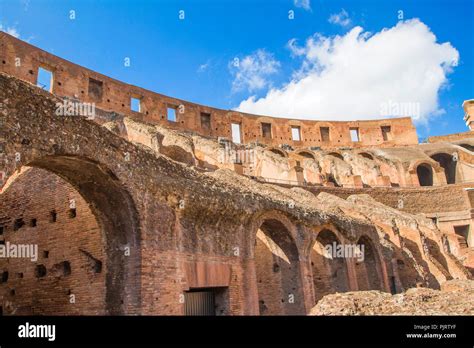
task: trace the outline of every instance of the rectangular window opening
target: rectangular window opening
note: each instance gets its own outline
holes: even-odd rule
[[[167,107],[167,120],[173,122],[177,122],[176,113],[176,108],[172,107]]]
[[[292,140],[295,141],[301,141],[301,131],[299,126],[292,126],[291,128]]]
[[[49,92],[52,92],[53,80],[53,75],[52,71],[46,69],[39,66],[38,71],[37,82],[37,86],[42,87],[40,88],[44,89]]]
[[[141,112],[141,98],[131,97],[131,110],[135,112]]]
[[[324,142],[329,142],[330,140],[330,132],[329,127],[320,127],[321,141]]]
[[[211,115],[208,113],[204,113],[203,111],[200,115],[201,123],[201,128],[205,130],[210,130],[211,128]]]
[[[89,82],[88,91],[89,96],[94,99],[100,101],[102,100],[103,90],[103,82],[92,78],[89,78]]]
[[[389,126],[382,126],[381,128],[383,139],[383,141],[387,141],[391,140],[391,127]]]
[[[354,142],[358,142],[360,141],[359,134],[359,129],[357,128],[350,128],[350,133],[351,141]]]
[[[261,123],[262,130],[262,134],[263,138],[267,138],[271,139],[272,137],[271,124],[269,123]]]
[[[231,124],[232,140],[233,142],[239,144],[241,143],[241,125],[238,123],[233,123]]]

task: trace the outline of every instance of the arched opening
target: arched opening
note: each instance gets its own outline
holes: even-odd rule
[[[358,154],[360,155],[360,156],[370,160],[373,160],[374,159],[372,155],[371,154],[364,152],[362,152]]]
[[[264,221],[257,232],[255,243],[254,255],[259,305],[259,310],[261,315],[277,315],[304,314],[304,303],[300,273],[300,269],[298,251],[294,241],[290,233],[283,223],[274,219],[270,219]]]
[[[457,162],[453,160],[453,156],[449,154],[443,153],[437,153],[439,154],[432,155],[431,158],[438,162],[440,165],[444,170],[446,178],[447,184],[454,184],[456,181],[456,176]]]
[[[370,238],[366,236],[361,236],[356,244],[362,252],[363,257],[355,260],[356,261],[355,265],[357,278],[358,287],[360,291],[369,290],[382,290],[381,271],[379,262],[377,252]]]
[[[35,276],[42,279],[32,284],[31,294],[42,293],[45,306],[56,301],[69,305],[69,307],[57,306],[52,309],[36,305],[33,314],[84,314],[77,308],[71,309],[68,297],[90,283],[92,288],[102,276],[103,304],[100,308],[100,296],[94,297],[87,291],[87,300],[96,305],[93,309],[87,310],[88,314],[106,314],[117,315],[138,312],[140,307],[140,243],[139,220],[132,198],[112,172],[95,162],[82,158],[70,156],[46,156],[28,163],[32,176],[39,172],[51,180],[46,182],[24,183],[29,177],[18,176],[2,194],[1,203],[6,203],[5,198],[9,191],[17,185],[22,185],[18,199],[22,200],[23,220],[28,222],[30,229],[45,229],[43,237],[52,239],[53,244],[47,239],[38,239],[38,232],[24,235],[33,243],[37,242],[39,255],[36,265],[42,272],[34,272]],[[27,209],[29,205],[49,210],[46,215],[41,209],[37,215]],[[53,243],[64,244],[65,249],[59,257],[57,246]],[[30,306],[26,298],[20,305],[24,307]],[[33,272],[22,274],[26,280]],[[74,228],[74,231],[64,231],[63,228]],[[48,196],[52,192],[58,193],[58,196]],[[95,237],[88,234],[90,230],[94,231]],[[29,186],[34,192],[27,191]],[[70,237],[66,233],[75,233]],[[66,278],[72,279],[69,284]]]
[[[433,172],[432,167],[427,164],[419,164],[417,168],[417,174],[420,186],[433,186]]]
[[[464,144],[460,144],[458,145],[468,150],[469,151],[474,152],[474,146],[466,143],[462,143]]]
[[[314,155],[311,153],[307,151],[300,151],[298,154],[303,157],[310,159],[315,159]]]
[[[332,152],[327,154],[329,155],[327,156],[332,156],[342,160],[344,160],[343,156],[340,154],[336,152]]]
[[[276,148],[272,148],[271,150],[270,148],[270,151],[282,157],[286,157],[285,152],[282,150]]]
[[[343,246],[337,237],[332,231],[325,229],[319,233],[317,238],[311,251],[311,265],[315,295],[315,302],[317,302],[323,297],[328,294],[339,292],[344,292],[349,291],[347,268],[345,254],[340,252]]]

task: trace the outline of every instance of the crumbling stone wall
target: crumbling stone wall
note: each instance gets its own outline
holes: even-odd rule
[[[288,272],[282,272],[282,281],[274,287],[283,295],[293,295],[288,291],[296,291],[295,302],[283,306],[284,313],[305,314],[313,306],[316,298],[312,270],[310,266],[311,250],[320,227],[330,225],[348,241],[356,243],[363,234],[369,237],[377,251],[381,291],[389,291],[390,266],[394,257],[400,255],[402,247],[394,235],[380,233],[381,226],[388,224],[383,213],[390,208],[372,207],[361,211],[351,202],[332,196],[320,197],[300,188],[286,188],[261,183],[227,170],[204,173],[187,164],[174,161],[145,146],[133,143],[84,117],[65,117],[54,114],[56,98],[48,93],[11,77],[0,74],[0,100],[1,104],[3,178],[0,199],[4,201],[9,188],[14,188],[16,175],[26,166],[43,169],[60,176],[81,195],[95,217],[104,240],[105,314],[184,314],[185,304],[181,297],[189,290],[212,289],[222,298],[220,311],[224,314],[260,314],[256,248],[257,230],[262,229],[293,261]],[[353,262],[347,262],[350,290],[356,290],[358,281]],[[437,269],[440,276],[450,272],[440,263],[425,270],[429,273]],[[455,277],[466,278],[461,265],[451,265],[460,271]],[[417,226],[406,225],[407,230],[418,232]],[[421,253],[421,260],[427,260],[430,255]],[[426,223],[428,229],[436,228]]]

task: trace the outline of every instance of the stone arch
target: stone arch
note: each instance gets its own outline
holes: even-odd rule
[[[288,156],[287,152],[281,149],[276,147],[273,147],[268,149],[269,151],[274,153],[282,157],[283,157],[287,158]]]
[[[260,315],[278,315],[305,314],[303,286],[301,271],[299,249],[296,243],[294,228],[289,220],[283,217],[278,213],[274,212],[262,215],[256,223],[256,230],[253,241],[253,258],[255,266],[255,274],[259,311]]]
[[[416,167],[416,171],[420,186],[433,186],[434,179],[433,181],[434,172],[432,166],[426,163],[421,163]]]
[[[103,165],[85,157],[61,155],[47,155],[34,158],[21,167],[17,168],[17,172],[24,167],[40,168],[56,175],[63,179],[75,189],[88,204],[102,232],[104,242],[106,274],[105,279],[105,313],[112,315],[119,315],[138,311],[140,307],[140,232],[138,212],[131,196],[113,172]],[[14,174],[1,191],[2,195],[11,184],[11,180],[16,179]]]
[[[314,154],[311,152],[307,150],[304,150],[297,152],[297,154],[305,158],[311,159],[315,160],[316,159]]]
[[[350,287],[349,283],[348,274],[349,275],[346,258],[337,256],[337,248],[344,245],[336,233],[332,230],[328,228],[323,228],[317,235],[310,252],[310,258],[315,296],[315,302],[317,302],[324,296],[332,293],[349,291]],[[334,251],[335,253],[328,253],[328,251]]]
[[[355,260],[355,268],[358,287],[359,291],[366,290],[384,290],[383,282],[383,278],[381,266],[381,259],[379,253],[371,239],[371,238],[366,235],[362,235],[357,241],[356,245],[363,249],[363,261]]]
[[[358,154],[358,155],[365,158],[370,160],[374,160],[374,159],[373,155],[367,152],[361,152],[359,153]]]
[[[344,160],[344,157],[338,152],[331,152],[329,153],[325,156],[330,156],[335,157],[339,159]]]
[[[474,152],[474,146],[470,144],[465,143],[461,143],[457,145],[471,152]]]
[[[429,156],[434,160],[439,163],[439,164],[444,170],[447,184],[454,184],[459,180],[459,176],[457,172],[457,161],[453,161],[453,155],[446,153],[440,152]]]

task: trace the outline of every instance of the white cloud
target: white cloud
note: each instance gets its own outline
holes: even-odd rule
[[[311,8],[310,0],[294,0],[294,5],[295,7],[299,7],[304,9],[310,12]]]
[[[15,37],[18,38],[20,37],[20,35],[16,28],[10,27],[4,27],[0,22],[0,31],[6,32],[6,33]]]
[[[243,59],[236,58],[228,64],[234,79],[232,86],[233,92],[247,90],[251,92],[259,90],[269,86],[269,82],[268,77],[278,71],[280,64],[277,60],[274,59],[273,55],[262,49],[244,57]]]
[[[303,60],[299,70],[295,72],[290,82],[280,88],[271,88],[263,98],[252,96],[241,102],[237,109],[244,112],[282,117],[292,117],[306,119],[350,120],[357,119],[372,119],[391,116],[401,116],[400,113],[415,110],[415,114],[402,116],[413,116],[416,121],[423,122],[444,112],[438,105],[438,94],[441,88],[446,85],[448,75],[457,64],[459,57],[458,51],[448,43],[436,43],[436,37],[424,23],[414,20],[399,22],[396,26],[371,35],[358,26],[342,36],[326,37],[316,34],[308,39],[303,47],[299,47],[294,39],[287,43],[292,55]]]
[[[344,10],[346,9],[342,9],[341,12],[334,14],[333,14],[329,17],[328,21],[333,24],[337,24],[343,27],[346,27],[350,25],[351,23],[351,18],[350,20],[348,13]]]

